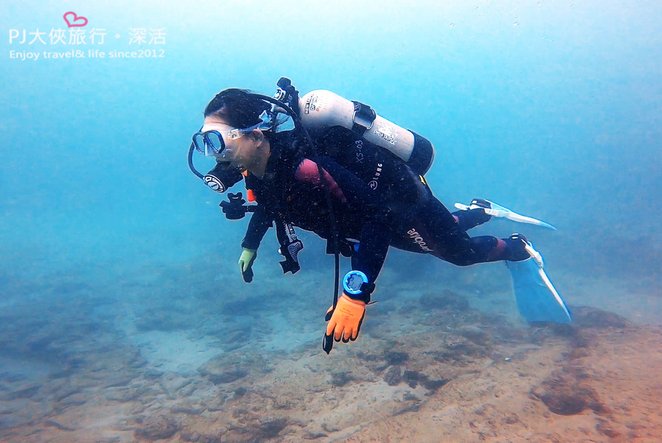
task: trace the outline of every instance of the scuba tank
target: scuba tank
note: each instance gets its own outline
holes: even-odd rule
[[[314,90],[301,97],[298,102],[300,120],[304,127],[314,134],[319,133],[323,130],[335,126],[339,126],[349,129],[362,136],[364,140],[387,150],[405,162],[416,174],[423,175],[428,171],[434,161],[434,147],[428,140],[412,131],[403,128],[378,115],[371,107],[360,102],[348,100],[328,90]]]

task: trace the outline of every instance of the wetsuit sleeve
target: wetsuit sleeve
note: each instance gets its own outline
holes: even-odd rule
[[[364,272],[371,283],[374,283],[383,265],[390,242],[389,215],[388,205],[380,204],[379,194],[369,187],[365,181],[330,157],[319,157],[319,163],[322,168],[323,179],[333,198],[345,205],[351,210],[359,212],[362,216],[360,230],[360,245],[358,251],[352,256],[352,269]],[[319,171],[316,163],[306,159],[301,163],[295,175],[297,180],[310,182],[317,185],[320,181]]]
[[[273,218],[266,212],[262,206],[258,205],[255,212],[252,215],[247,230],[246,234],[241,244],[242,248],[257,250],[261,241],[269,228],[273,225]]]
[[[352,257],[352,269],[365,273],[371,283],[375,283],[385,260],[390,242],[389,215],[388,207],[380,202],[378,193],[373,190],[359,177],[330,158],[322,157],[320,162],[324,169],[328,171],[342,189],[348,204],[360,208],[365,217],[361,232],[360,242],[358,250]]]
[[[360,271],[367,275],[369,283],[375,283],[385,260],[390,242],[390,231],[388,221],[388,214],[382,214],[371,218],[362,228],[360,242],[358,250],[352,257],[352,269]]]

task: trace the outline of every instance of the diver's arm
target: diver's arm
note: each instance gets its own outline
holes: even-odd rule
[[[241,244],[242,248],[256,250],[259,248],[260,243],[267,231],[273,225],[273,219],[265,210],[262,206],[258,204],[250,219],[245,236]]]
[[[389,216],[389,211],[386,205],[379,204],[378,193],[369,187],[362,179],[330,157],[320,157],[319,162],[322,167],[323,179],[333,198],[347,204],[351,209],[363,214],[359,251],[352,258],[352,269],[363,272],[368,278],[370,283],[374,283],[383,265],[390,241]],[[320,183],[319,170],[316,163],[307,159],[300,164],[295,174],[295,178],[300,181],[309,182],[316,185]]]
[[[384,263],[390,242],[390,230],[388,222],[388,211],[379,209],[373,214],[369,214],[367,219],[362,228],[360,241],[357,252],[351,256],[352,269],[363,272],[368,278],[368,282],[374,285]]]
[[[343,279],[343,293],[326,313],[327,325],[325,332],[324,349],[329,352],[331,340],[349,342],[357,339],[365,313],[365,308],[374,289],[374,282],[383,264],[390,241],[388,221],[389,211],[387,206],[379,204],[378,194],[358,176],[329,157],[320,157],[320,168],[316,163],[306,159],[299,166],[295,174],[295,179],[317,185],[323,181],[333,198],[347,205],[348,209],[361,214],[361,237],[357,253],[352,256],[352,270]],[[355,287],[351,288],[344,283],[348,281],[355,282],[362,274],[365,278]]]
[[[367,207],[366,218],[362,225],[360,242],[357,251],[352,257],[352,270],[343,277],[343,291],[337,302],[328,309],[326,315],[327,323],[323,345],[324,350],[328,353],[333,345],[331,340],[349,342],[357,339],[365,316],[365,309],[375,288],[375,281],[384,262],[390,241],[388,221],[388,209],[382,210]]]
[[[243,249],[240,257],[238,261],[239,268],[245,282],[250,283],[253,278],[252,266],[257,256],[257,250],[261,241],[269,227],[272,225],[272,218],[266,212],[262,206],[258,205],[250,220],[246,235],[241,245]]]
[[[359,248],[356,254],[352,255],[352,269],[363,272],[368,278],[370,283],[374,283],[383,265],[390,242],[390,233],[389,224],[390,212],[387,206],[379,201],[379,193],[372,188],[353,172],[347,169],[330,157],[321,157],[320,162],[335,180],[347,199],[348,204],[354,207],[364,215]],[[372,167],[366,164],[366,168]]]

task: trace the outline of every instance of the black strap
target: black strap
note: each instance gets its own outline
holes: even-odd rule
[[[354,105],[354,110],[352,131],[360,135],[364,135],[365,131],[371,128],[373,123],[376,118],[376,112],[369,106],[365,104],[361,103],[357,101],[353,101]]]

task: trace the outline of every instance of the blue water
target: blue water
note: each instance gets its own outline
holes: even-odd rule
[[[476,231],[505,235],[522,230],[545,255],[548,270],[570,305],[604,305],[642,323],[655,323],[662,313],[660,298],[662,153],[662,7],[659,2],[577,1],[350,2],[238,1],[189,2],[163,6],[162,2],[69,2],[5,1],[0,7],[2,30],[0,101],[0,306],[6,319],[29,326],[27,301],[55,313],[81,305],[92,330],[112,324],[123,311],[150,316],[149,306],[175,304],[191,319],[210,315],[223,298],[245,296],[259,304],[267,292],[283,299],[309,298],[311,328],[305,331],[315,350],[322,323],[316,324],[331,295],[332,263],[317,240],[307,235],[302,270],[296,277],[280,278],[274,238],[267,236],[256,265],[256,283],[244,286],[235,265],[246,221],[228,222],[218,211],[219,197],[200,183],[187,169],[186,154],[191,134],[200,127],[204,105],[222,88],[241,87],[272,95],[279,76],[289,76],[300,91],[326,89],[369,104],[382,115],[431,139],[438,152],[427,178],[434,192],[447,206],[481,196],[555,224],[560,231],[550,232],[500,221]],[[108,31],[104,45],[79,45],[79,49],[162,51],[163,58],[103,59],[84,58],[23,60],[10,58],[10,51],[64,51],[75,47],[10,42],[12,30],[43,31],[65,27],[61,14],[70,10],[90,19],[85,29],[102,28]],[[407,268],[422,290],[433,290],[440,280],[459,287],[471,275],[477,288],[508,287],[508,272],[479,269],[458,270],[431,258],[415,261],[439,280],[408,267],[411,255],[392,253],[382,273],[383,278],[408,279]],[[140,45],[128,44],[128,28],[163,29],[166,42]],[[19,335],[1,337],[4,345],[31,358]],[[315,295],[296,291],[311,280],[319,282]],[[594,285],[622,291],[589,297]],[[280,341],[281,348],[304,339],[292,332]],[[390,294],[385,289],[379,297],[392,300],[412,294]],[[67,331],[67,315],[57,319],[61,332]],[[645,310],[636,308],[637,296],[647,299]],[[632,303],[622,302],[624,294],[634,294]]]

